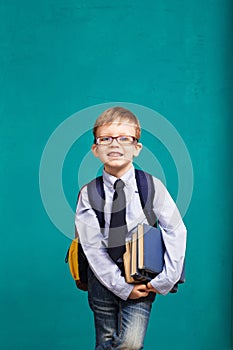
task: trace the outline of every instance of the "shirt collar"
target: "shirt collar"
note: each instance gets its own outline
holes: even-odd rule
[[[126,186],[130,184],[133,178],[134,180],[135,176],[135,170],[133,164],[130,169],[121,177],[121,179],[125,184]],[[115,176],[108,174],[104,169],[103,171],[103,180],[105,185],[110,188],[113,189],[114,184],[117,179]]]

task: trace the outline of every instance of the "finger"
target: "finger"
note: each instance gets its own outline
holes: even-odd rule
[[[147,290],[148,289],[146,285],[144,284],[140,285],[138,287],[139,290]]]
[[[149,291],[146,287],[146,289],[141,289],[137,291],[140,293],[147,293],[148,295]]]
[[[141,292],[140,295],[140,297],[144,297],[148,296],[149,293],[147,292]]]

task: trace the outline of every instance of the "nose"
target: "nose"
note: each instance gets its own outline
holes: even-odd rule
[[[112,144],[111,142],[111,146],[119,146],[119,144],[117,140],[118,139],[113,139]]]

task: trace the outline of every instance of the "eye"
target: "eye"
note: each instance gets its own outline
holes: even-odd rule
[[[111,142],[111,137],[100,137],[99,140],[100,143],[107,143]]]
[[[130,136],[119,136],[118,139],[121,143],[131,143],[133,140],[134,139]]]

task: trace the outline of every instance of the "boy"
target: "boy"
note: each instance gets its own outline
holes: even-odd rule
[[[89,263],[88,282],[88,296],[89,304],[94,314],[96,337],[96,350],[106,349],[129,350],[138,350],[142,348],[152,306],[156,293],[166,295],[179,279],[182,271],[186,242],[186,230],[175,204],[164,186],[158,179],[153,177],[155,192],[153,203],[154,211],[161,229],[166,249],[164,270],[148,284],[139,284],[133,285],[125,282],[122,257],[125,250],[124,241],[130,239],[132,231],[136,228],[139,223],[148,223],[141,205],[134,173],[133,158],[139,155],[143,145],[139,142],[141,131],[139,121],[133,113],[121,107],[115,107],[107,110],[100,115],[93,128],[94,140],[92,147],[93,154],[104,164],[103,177],[105,196],[104,214],[105,222],[105,229],[101,232],[96,215],[88,200],[87,186],[83,187],[80,193],[76,214],[76,226],[79,238]]]

